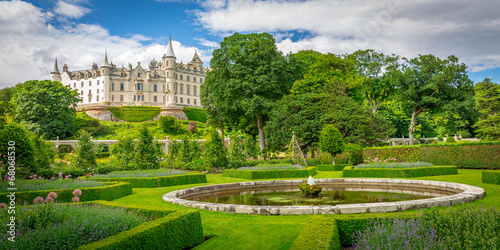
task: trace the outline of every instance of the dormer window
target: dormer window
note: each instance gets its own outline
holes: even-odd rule
[[[125,76],[124,75],[123,71],[122,73],[121,71],[121,77]]]
[[[137,75],[138,79],[140,77],[140,73],[138,73]]]

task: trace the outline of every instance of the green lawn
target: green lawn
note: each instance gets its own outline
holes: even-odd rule
[[[200,210],[205,236],[212,236],[214,237],[195,248],[197,249],[289,249],[305,224],[308,217],[307,215],[291,216],[265,216],[233,214]],[[159,206],[172,209],[194,209],[168,203],[162,200],[162,195],[174,190],[183,189],[196,186],[235,182],[252,181],[244,179],[224,177],[220,174],[207,175],[207,183],[160,188],[141,188],[133,189],[133,194],[128,196],[123,197],[113,201],[118,203],[154,206]],[[478,186],[485,189],[486,197],[473,203],[476,206],[486,205],[487,206],[500,206],[500,185],[488,184],[481,183],[481,170],[464,170],[460,169],[458,175],[454,175],[423,177],[415,179],[455,182]],[[313,178],[341,178],[343,172],[339,171],[327,172],[323,171],[319,171]]]

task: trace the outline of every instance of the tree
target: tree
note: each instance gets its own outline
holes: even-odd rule
[[[155,141],[153,137],[145,125],[140,128],[140,134],[139,139],[137,144],[136,153],[134,160],[136,167],[140,169],[156,169],[160,168],[159,163],[162,155],[161,146],[157,141]]]
[[[34,156],[35,160],[35,164],[36,164],[38,169],[47,169],[51,167],[51,166],[54,162],[56,154],[56,150],[53,144],[45,140],[44,138],[32,133],[31,138],[34,146],[35,152]]]
[[[322,129],[322,130],[320,134],[320,149],[331,154],[333,159],[333,163],[331,164],[335,165],[335,156],[338,154],[342,153],[344,150],[344,140],[341,133],[340,132],[335,126],[328,124]]]
[[[22,125],[14,123],[9,123],[2,129],[0,129],[0,161],[2,161],[5,169],[9,166],[9,152],[15,152],[15,157],[16,177],[20,178],[29,176],[29,174],[36,173],[37,169],[37,165],[35,162],[35,150],[32,142],[28,132]],[[9,150],[8,148],[13,146],[14,147]]]
[[[174,133],[180,133],[182,129],[181,127],[181,123],[174,117],[170,116],[161,116],[160,118],[159,116],[158,124],[159,128],[165,133],[173,132]]]
[[[72,136],[75,131],[74,120],[76,113],[75,107],[80,100],[78,99],[79,93],[75,90],[71,90],[58,82],[53,82],[49,80],[41,81],[35,80],[16,85],[14,92],[13,98],[15,118],[17,120],[29,130],[40,135],[45,134],[46,138],[51,139],[56,139],[56,137],[65,138]]]
[[[80,132],[78,145],[77,152],[76,162],[77,164],[83,171],[88,172],[88,171],[93,172],[97,166],[94,148],[93,149],[93,144],[91,140],[91,135],[87,132],[82,130]]]
[[[486,78],[481,82],[476,84],[475,87],[476,95],[475,93],[476,107],[480,113],[480,117],[479,121],[475,124],[476,130],[481,136],[482,139],[489,140],[500,140],[500,85],[497,83],[493,83],[490,79]]]
[[[399,57],[394,54],[390,56],[370,50],[359,50],[346,57],[355,61],[355,67],[359,75],[363,77],[363,87],[362,92],[368,101],[373,113],[376,113],[379,106],[387,97],[392,94],[397,83],[397,78],[399,67],[398,61]]]
[[[235,33],[222,41],[219,49],[215,50],[210,63],[212,70],[208,72],[201,90],[201,99],[202,105],[215,114],[219,123],[226,121],[236,124],[242,116],[258,127],[261,151],[266,148],[266,140],[264,126],[272,107],[272,103],[279,99],[289,91],[293,80],[286,59],[277,49],[274,38],[269,33],[254,34],[243,34]]]
[[[126,166],[132,163],[134,159],[135,155],[135,143],[133,139],[128,137],[124,137],[120,139],[119,139],[116,144],[113,144],[111,148],[111,154],[115,156],[119,160],[122,165]]]
[[[204,151],[203,155],[204,165],[205,169],[209,170],[216,169],[220,169],[224,168],[228,166],[229,162],[227,158],[227,151],[224,145],[224,143],[220,135],[215,129],[209,128],[207,138],[203,145]]]
[[[417,116],[423,112],[427,112],[432,110],[436,111],[442,109],[444,105],[454,101],[460,102],[465,100],[466,94],[473,91],[472,82],[467,76],[466,65],[458,62],[458,58],[451,56],[444,60],[432,55],[421,55],[418,57],[407,61],[403,67],[403,74],[399,81],[398,87],[400,91],[400,97],[404,107],[412,111],[412,116],[409,131],[410,144],[414,145],[414,135]]]

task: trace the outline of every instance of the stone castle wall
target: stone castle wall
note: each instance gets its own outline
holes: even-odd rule
[[[95,106],[91,107],[88,107],[84,109],[79,110],[79,112],[84,112],[91,117],[94,118],[105,121],[126,122],[126,121],[117,118],[108,110],[108,106]],[[179,120],[188,120],[187,115],[183,112],[182,107],[177,107],[167,106],[162,108],[161,112],[154,118],[149,121],[154,121],[158,120],[162,116],[171,116],[176,118]]]

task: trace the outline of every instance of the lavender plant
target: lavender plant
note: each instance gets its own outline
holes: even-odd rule
[[[64,179],[59,179],[57,180],[16,180],[16,187],[18,192],[25,191],[51,190],[56,189],[66,189],[85,188],[103,186],[107,184],[102,183],[91,180],[86,180]],[[0,193],[8,192],[7,191],[10,186],[8,182],[4,181],[0,181]]]
[[[423,162],[393,162],[389,163],[381,162],[373,162],[375,163],[361,164],[354,167],[355,168],[409,168],[426,167],[430,167],[435,166],[431,163]]]
[[[252,167],[242,167],[238,169],[241,170],[278,170],[297,169],[302,169],[306,168],[300,165],[286,164],[260,164]]]
[[[149,219],[138,214],[125,211],[124,208],[114,208],[95,206],[63,204],[52,203],[48,204],[32,206],[23,206],[16,214],[17,233],[15,243],[6,239],[11,236],[4,231],[0,236],[0,244],[3,249],[75,249],[80,246],[85,245],[128,230],[149,220]],[[0,222],[5,225],[9,219],[9,215],[6,209],[0,211]]]

